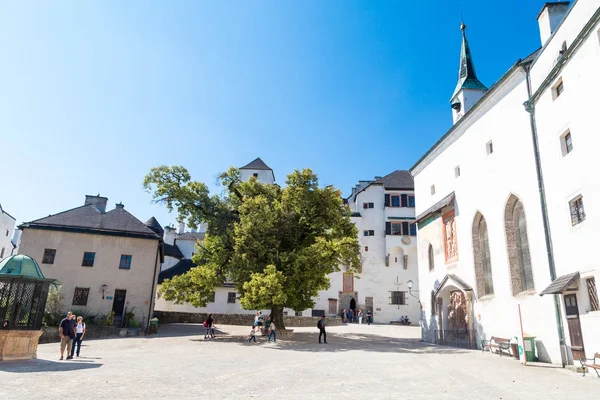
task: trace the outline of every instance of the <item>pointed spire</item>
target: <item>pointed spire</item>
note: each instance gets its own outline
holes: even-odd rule
[[[466,26],[464,22],[461,22],[462,40],[459,71],[458,82],[453,94],[451,100],[456,96],[461,89],[474,89],[487,90],[487,87],[480,82],[477,78],[474,65],[466,36]]]

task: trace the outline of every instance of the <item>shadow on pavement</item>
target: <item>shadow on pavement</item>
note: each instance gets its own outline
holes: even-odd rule
[[[419,341],[419,339],[395,338],[369,334],[343,333],[327,333],[328,343],[318,344],[318,333],[302,333],[294,333],[292,338],[278,339],[276,343],[268,343],[266,337],[256,337],[256,343],[248,343],[248,336],[220,336],[209,342],[216,343],[237,343],[243,346],[264,346],[274,350],[310,352],[342,352],[359,350],[360,351],[388,353],[406,353],[425,354],[429,353],[442,354],[454,354],[470,352],[473,350],[462,349],[442,346],[437,346]],[[189,339],[193,341],[204,341],[196,339]]]
[[[160,325],[157,334],[146,336],[146,338],[150,338],[154,337],[156,338],[194,336],[201,336],[203,337],[206,332],[206,328],[201,324],[173,323],[175,324],[170,324]],[[221,335],[224,333],[215,327],[215,334]]]
[[[104,364],[89,362],[78,360],[53,361],[38,359],[33,360],[19,361],[6,361],[0,362],[0,371],[14,373],[24,373],[47,372],[54,372],[73,371],[86,369],[97,368],[101,367]]]

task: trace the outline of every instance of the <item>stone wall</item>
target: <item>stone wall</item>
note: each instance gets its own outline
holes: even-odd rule
[[[121,329],[116,327],[96,326],[91,326],[87,325],[86,328],[86,332],[84,340],[93,339],[100,339],[114,336],[118,336]],[[58,332],[58,327],[49,327],[47,328],[42,328],[43,333],[40,338],[39,343],[45,343],[60,342],[60,338]]]
[[[202,324],[209,314],[203,313],[187,313],[173,312],[155,311],[154,315],[158,318],[160,324],[173,323],[197,323]],[[213,317],[216,325],[220,324],[229,325],[252,325],[254,321],[254,316],[250,314],[219,314],[213,313]],[[316,327],[319,317],[310,317],[284,316],[284,322],[287,327]],[[341,318],[326,318],[327,325],[341,325]]]

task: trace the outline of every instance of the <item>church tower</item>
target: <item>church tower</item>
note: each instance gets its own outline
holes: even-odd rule
[[[477,78],[474,65],[466,36],[466,26],[463,21],[460,28],[462,32],[462,40],[459,71],[458,82],[450,101],[453,112],[453,123],[455,123],[465,114],[481,99],[488,89]]]
[[[260,157],[254,160],[248,164],[240,168],[240,172],[241,174],[240,179],[243,181],[248,181],[251,177],[255,177],[260,183],[273,184],[275,183],[275,177],[272,169],[266,165]]]

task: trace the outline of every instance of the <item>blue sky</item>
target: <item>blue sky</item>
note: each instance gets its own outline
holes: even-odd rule
[[[164,225],[176,219],[161,206],[153,204],[141,184],[145,174],[152,166],[180,164],[188,168],[194,179],[213,184],[218,173],[232,165],[241,166],[260,156],[274,171],[279,181],[296,168],[313,168],[323,185],[333,184],[347,194],[356,181],[410,167],[451,125],[449,98],[456,84],[460,46],[460,11],[462,7],[478,76],[489,88],[517,59],[523,58],[540,46],[536,17],[544,2],[535,0],[509,0],[501,2],[463,1],[209,1],[22,1],[0,1],[0,148],[2,173],[0,204],[21,223],[83,204],[85,194],[100,194],[109,197],[109,209],[122,200],[126,208],[143,221],[154,215]]]

